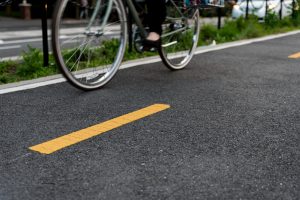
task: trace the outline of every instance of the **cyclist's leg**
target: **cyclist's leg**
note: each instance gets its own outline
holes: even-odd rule
[[[162,28],[161,26],[164,20],[166,15],[166,11],[165,0],[146,0],[147,10],[147,15],[146,20],[149,27],[149,33],[145,40],[143,42],[143,50],[146,51],[154,51],[160,48],[161,44],[160,36],[162,32]]]
[[[165,0],[146,0],[148,14],[149,32],[154,32],[160,35],[162,32],[162,28],[161,26],[165,19],[166,15],[166,9]]]

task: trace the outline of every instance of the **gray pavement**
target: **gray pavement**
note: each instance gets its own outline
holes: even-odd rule
[[[0,16],[0,30],[1,32],[10,31],[18,31],[23,30],[21,31],[28,30],[40,30],[42,25],[41,24],[41,19],[37,19],[25,20],[17,18],[6,17]],[[202,24],[207,23],[216,24],[217,27],[217,18],[215,17],[211,17],[213,18],[201,18],[201,22]],[[47,23],[50,28],[51,23],[51,19],[48,19]],[[223,16],[222,18],[222,22],[223,24],[225,19]]]
[[[42,49],[43,42],[42,41],[42,30],[41,19],[24,20],[16,18],[4,17],[0,16],[0,60],[20,59],[20,57],[24,51],[28,51],[28,45],[35,48]],[[217,18],[201,18],[201,24],[208,23],[215,24],[217,27]],[[51,51],[50,37],[51,33],[50,27],[51,25],[51,19],[47,20],[48,28],[48,37],[49,35],[48,42],[49,50]],[[77,32],[76,27],[74,28],[71,27],[65,30],[71,30],[73,34]],[[224,21],[224,17],[222,20]]]
[[[300,104],[299,79],[300,75],[299,60],[287,58],[289,55],[299,51],[300,41],[300,34],[296,35],[198,55],[192,61],[188,67],[182,71],[172,72],[165,68],[162,63],[143,65],[120,71],[106,88],[90,92],[82,92],[65,83],[42,87],[35,89],[0,95],[1,130],[0,135],[0,200],[15,199],[300,199],[299,176],[300,171],[299,154]],[[155,103],[163,103],[171,105],[170,109],[132,123],[49,155],[43,155],[29,150],[28,147],[136,110]]]
[[[41,29],[42,24],[41,19],[36,19],[26,20],[18,18],[6,17],[0,16],[0,30],[1,32],[10,31],[29,30],[37,30]],[[51,22],[51,21],[49,18],[48,23],[49,26]]]

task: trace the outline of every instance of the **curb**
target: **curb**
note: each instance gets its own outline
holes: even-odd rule
[[[65,82],[66,80],[63,76],[59,74],[60,75],[55,75],[36,79],[32,80],[23,81],[15,83],[11,83],[3,85],[0,85],[0,94],[4,94],[13,92],[26,90],[44,86]],[[274,39],[294,35],[300,33],[300,29],[296,31],[293,31],[286,33],[279,34],[261,37],[259,38],[250,39],[238,41],[230,42],[222,44],[212,45],[200,47],[196,48],[195,54],[200,54],[213,51],[221,50],[229,48],[241,46],[250,44]],[[122,63],[120,69],[124,69],[147,64],[154,63],[162,61],[159,56],[152,56],[154,57],[149,57],[135,60]]]

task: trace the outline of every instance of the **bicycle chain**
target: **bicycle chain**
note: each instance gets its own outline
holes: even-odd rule
[[[10,5],[11,4],[13,0],[6,0],[2,2],[0,2],[0,7],[5,7],[3,6]]]

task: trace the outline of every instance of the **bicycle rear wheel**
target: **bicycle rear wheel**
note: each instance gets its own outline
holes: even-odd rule
[[[197,46],[199,35],[200,30],[199,19],[199,10],[194,6],[185,7],[182,0],[170,0],[167,4],[167,15],[164,25],[163,23],[162,46],[159,52],[160,56],[163,62],[169,69],[173,70],[177,70],[182,69],[189,63],[193,56],[195,50]]]
[[[126,13],[123,5],[122,0],[112,0],[112,4],[111,11],[108,15],[107,22],[103,27],[101,22],[105,21],[105,13],[108,12],[108,4],[109,0],[99,0],[94,8],[88,8],[78,16],[73,16],[71,10],[79,10],[80,6],[73,0],[59,0],[56,5],[53,17],[52,32],[52,39],[53,53],[60,68],[63,74],[72,85],[84,90],[91,90],[99,88],[105,85],[113,78],[119,67],[123,58],[126,47],[127,37],[127,26]]]

